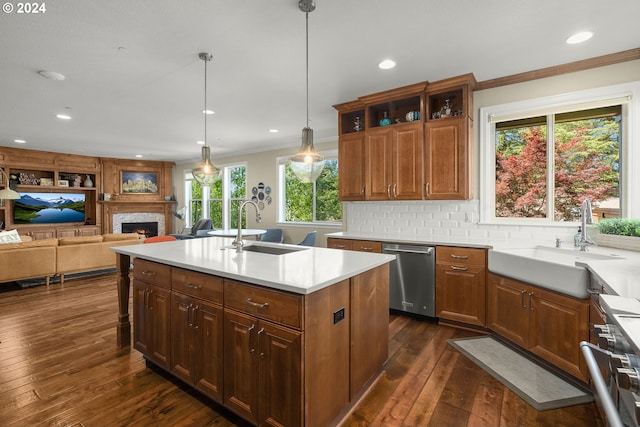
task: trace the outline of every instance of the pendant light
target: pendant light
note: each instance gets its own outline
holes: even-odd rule
[[[207,118],[208,114],[207,105],[207,63],[212,60],[213,55],[206,53],[200,53],[199,58],[204,61],[205,67],[204,90],[204,108],[203,112],[204,116],[204,145],[202,148],[202,159],[198,167],[192,170],[192,174],[195,180],[203,187],[211,187],[220,177],[220,171],[212,162],[210,156],[210,148],[207,144]]]
[[[298,0],[298,8],[305,13],[306,21],[306,127],[303,127],[301,145],[297,153],[289,158],[289,164],[293,172],[301,182],[315,182],[321,173],[324,167],[325,159],[315,150],[313,142],[313,130],[309,126],[309,54],[308,17],[309,13],[315,10],[315,3],[311,0]]]

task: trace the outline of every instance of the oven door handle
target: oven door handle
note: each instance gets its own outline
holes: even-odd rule
[[[603,352],[605,351],[596,346],[583,340],[580,345],[583,354],[594,385],[601,404],[606,415],[609,427],[624,427],[617,409],[613,401],[606,384],[602,376],[593,352]]]

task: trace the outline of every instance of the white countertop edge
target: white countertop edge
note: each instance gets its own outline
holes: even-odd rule
[[[343,232],[326,233],[325,236],[329,238],[338,238],[350,240],[368,240],[379,241],[385,243],[415,244],[429,246],[453,246],[484,249],[491,249],[493,246],[484,239],[473,239],[458,237],[445,240],[444,238],[427,238],[418,236],[412,237],[408,237],[404,235],[374,234],[355,233]]]
[[[381,266],[395,259],[395,255],[363,253],[355,253],[360,258],[365,255],[368,259],[367,263],[358,262],[357,266],[345,268],[340,274],[336,274],[324,280],[319,281],[310,285],[298,284],[292,282],[286,283],[265,279],[255,274],[240,274],[195,263],[184,262],[153,254],[144,253],[144,245],[134,245],[130,246],[120,246],[110,247],[111,251],[123,254],[180,268],[244,282],[303,295],[310,294],[341,281]],[[306,249],[311,251],[313,257],[314,250],[327,251],[336,251],[335,255],[345,255],[344,251],[322,248],[307,247]],[[277,255],[268,255],[245,252],[249,256],[265,256],[276,257],[285,257],[291,254]],[[153,245],[170,245],[176,242],[156,243]],[[263,246],[278,246],[278,244],[259,244]],[[325,252],[322,256],[332,256]],[[196,241],[201,239],[193,239],[189,241]]]

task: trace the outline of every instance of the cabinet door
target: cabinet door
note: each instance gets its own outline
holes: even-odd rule
[[[170,291],[141,281],[134,280],[133,292],[134,342],[134,347],[158,365],[168,370],[170,369],[170,326],[169,322],[170,316]]]
[[[77,233],[77,229],[73,228],[69,229],[57,229],[56,232],[56,237],[60,238],[67,237],[74,237],[78,235]]]
[[[224,400],[224,405],[256,425],[258,421],[258,358],[256,353],[257,337],[257,319],[235,311],[224,309],[224,384],[223,388]]]
[[[303,404],[302,381],[302,333],[261,320],[258,327],[259,371],[259,425],[280,426],[303,426],[302,412]]]
[[[487,327],[510,340],[516,344],[524,348],[529,348],[529,305],[528,300],[530,297],[526,286],[518,282],[495,275],[490,274],[488,288],[487,317]]]
[[[134,348],[145,355],[149,355],[148,328],[149,330],[147,311],[148,302],[147,304],[148,285],[145,283],[134,279],[133,284],[133,334]]]
[[[404,125],[398,128],[394,128],[392,133],[393,147],[393,173],[391,195],[393,199],[410,200],[418,200],[422,199],[423,189],[423,152],[424,148],[423,133],[423,126],[420,122],[412,125]]]
[[[222,402],[223,366],[223,311],[220,305],[199,301],[193,310],[194,324],[193,328],[195,339],[194,347],[195,351],[195,369],[194,386],[216,400]]]
[[[172,339],[171,344],[171,371],[178,377],[189,384],[194,384],[194,351],[195,353],[192,315],[193,307],[192,298],[174,292],[171,296],[171,335]]]
[[[436,317],[485,327],[485,295],[486,290],[485,279],[486,270],[479,266],[460,266],[447,263],[437,263],[436,268]]]
[[[170,342],[170,293],[168,290],[154,286],[150,286],[147,297],[149,306],[147,310],[149,330],[150,351],[149,356],[156,364],[168,370],[170,369],[170,353],[171,349]]]
[[[468,127],[471,122],[468,118],[461,117],[456,119],[444,119],[428,122],[425,126],[425,174],[426,198],[432,200],[447,200],[470,199],[469,166],[470,151],[468,139]]]
[[[365,148],[366,168],[366,184],[365,191],[367,200],[387,200],[391,198],[392,164],[392,138],[391,129],[385,128],[370,130],[366,131],[366,144]]]
[[[589,336],[588,326],[589,300],[579,300],[538,288],[532,288],[530,303],[531,326],[530,331],[529,350],[567,372],[586,381],[588,379],[586,366],[581,352],[579,342],[588,340]]]
[[[77,235],[82,237],[99,235],[100,233],[98,227],[82,227],[77,230]]]
[[[364,147],[365,141],[364,132],[360,132],[341,136],[339,140],[339,163],[340,167],[339,182],[339,195],[341,200],[364,200],[365,194],[365,154]]]

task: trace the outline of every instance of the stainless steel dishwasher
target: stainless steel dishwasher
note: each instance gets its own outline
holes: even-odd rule
[[[396,255],[396,260],[391,263],[390,268],[389,286],[390,298],[390,308],[431,317],[435,317],[435,247],[385,243],[382,246],[382,252]]]

